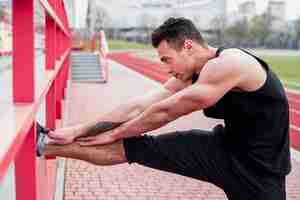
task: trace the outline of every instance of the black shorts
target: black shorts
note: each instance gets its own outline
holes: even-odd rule
[[[229,200],[286,200],[285,183],[285,177],[267,175],[263,176],[257,174],[247,169],[242,170],[235,168],[230,156],[223,142],[224,133],[217,128],[212,131],[207,131],[195,129],[184,131],[173,132],[156,136],[152,136],[146,135],[139,137],[128,138],[124,140],[124,146],[126,157],[129,163],[137,163],[152,168],[182,175],[211,183],[223,189]]]

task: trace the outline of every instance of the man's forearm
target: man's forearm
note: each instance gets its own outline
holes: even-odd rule
[[[83,137],[94,136],[99,134],[113,129],[130,120],[139,115],[142,111],[138,106],[132,104],[128,104],[128,105],[119,106],[111,112],[104,115],[103,115],[95,120],[90,122],[77,125],[75,129],[76,129],[76,136],[79,137]]]
[[[137,117],[130,121],[123,124],[119,127],[115,129],[112,133],[115,137],[116,138],[120,139],[121,138],[125,138],[140,135],[146,132],[154,130],[159,128],[163,126],[176,119],[178,117],[174,117],[170,115],[169,109],[165,109],[162,107],[158,105],[154,106],[153,106],[147,110]]]
[[[137,136],[149,131],[157,129],[182,116],[203,108],[205,108],[205,104],[201,101],[197,99],[191,98],[188,96],[184,96],[180,93],[173,96],[163,101],[157,103],[152,106],[146,110],[142,114],[130,121],[112,131],[115,139],[125,138],[133,136]]]
[[[148,108],[155,103],[160,101],[166,98],[172,94],[167,90],[160,90],[138,97],[123,105],[119,106],[111,112],[102,116],[96,120],[92,122],[86,123],[79,126],[78,133],[76,133],[76,137],[83,136],[88,136],[98,134],[115,128],[126,122],[130,121],[140,115],[144,110]]]
[[[79,137],[84,137],[95,136],[97,135],[105,132],[116,128],[120,126],[123,123],[117,122],[112,122],[104,121],[100,121],[93,125],[85,126],[87,127],[82,127],[81,132]]]

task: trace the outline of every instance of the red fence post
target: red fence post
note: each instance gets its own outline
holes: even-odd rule
[[[65,88],[67,88],[67,82],[69,78],[69,76],[70,70],[69,72],[70,68],[70,60],[71,58],[70,53],[66,59],[67,64],[66,65],[66,75],[65,79],[66,77]]]
[[[13,101],[16,103],[33,103],[35,94],[34,93],[34,26],[33,22],[34,14],[34,0],[23,0],[21,1],[17,0],[13,0],[13,36]],[[26,35],[26,37],[23,36]]]
[[[105,36],[105,32],[103,30],[99,32],[99,54],[101,58],[101,62],[102,72],[104,77],[104,81],[107,82],[108,80],[108,62],[107,58],[108,50],[107,44]]]
[[[67,80],[67,68],[68,62],[68,58],[67,56],[64,62],[63,69],[63,74],[62,81],[63,79],[62,84],[62,98],[65,99],[66,95],[66,91],[65,91]]]
[[[34,0],[25,0],[21,1],[17,0],[13,0],[13,52],[13,103],[33,103],[35,95],[34,90],[34,13]],[[37,179],[36,174],[35,139],[35,123],[33,123],[28,134],[27,132],[25,141],[18,155],[15,159],[16,187],[16,199],[19,200],[28,199],[33,200],[37,200]],[[25,33],[26,37],[23,37]]]
[[[55,67],[55,23],[51,16],[50,17],[47,13],[46,16],[46,26],[45,31],[46,39],[45,43],[46,45],[45,50],[46,48],[46,70],[53,70]]]
[[[92,37],[92,41],[91,42],[92,44],[91,47],[92,45],[91,50],[94,52],[96,49],[96,34],[93,34]]]
[[[46,26],[45,30],[46,38],[46,70],[54,70],[55,68],[55,62],[56,58],[55,56],[56,40],[55,42],[56,36],[56,26],[54,21],[51,16],[49,16],[47,12],[46,15]],[[46,126],[52,129],[55,129],[56,112],[55,99],[55,81],[50,88],[46,96]],[[55,0],[48,0],[49,3],[54,9],[55,5]]]
[[[60,60],[60,45],[61,47],[60,39],[61,35],[60,34],[61,31],[59,27],[57,25],[56,30],[56,35],[55,33],[56,37],[56,60]],[[55,0],[55,4],[54,9],[56,13],[56,14],[58,17],[59,19],[59,7],[60,9],[59,3],[60,3],[59,1],[61,0]]]
[[[62,108],[60,94],[60,81],[61,83],[60,76],[61,70],[60,70],[57,75],[56,81],[55,81],[56,99],[56,119],[61,119],[62,117]],[[62,30],[59,28],[57,28],[56,31],[56,45],[57,43],[56,50],[56,59],[59,60],[60,60],[61,56],[61,42]],[[56,0],[55,3],[55,12],[59,19],[61,19],[60,14],[61,0]]]
[[[53,74],[49,74],[51,78],[47,84],[51,84],[49,90],[45,89],[40,97],[35,95],[35,71],[34,62],[35,64],[34,46],[35,42],[34,37],[34,6],[35,0],[12,0],[13,50],[13,99],[16,119],[13,123],[17,123],[9,128],[9,133],[15,131],[17,135],[11,135],[12,142],[7,152],[1,152],[4,156],[4,162],[2,159],[0,165],[6,170],[6,165],[15,162],[16,200],[25,200],[53,199],[53,191],[54,176],[50,176],[49,182],[44,180],[48,175],[46,167],[48,163],[43,159],[39,159],[38,164],[36,157],[36,130],[35,115],[42,100],[46,91],[46,126],[50,128],[55,128],[55,121],[57,116],[61,120],[61,103],[63,91],[66,83],[69,58],[64,57],[64,61],[61,60],[63,54],[69,47],[69,29],[66,14],[62,0],[56,0],[40,1],[46,12],[46,48],[46,71],[56,72],[56,57],[62,62],[58,74],[53,78]],[[18,121],[19,114],[22,120]],[[1,177],[5,172],[1,172]],[[49,190],[49,185],[53,188]]]
[[[30,130],[26,137],[25,142],[20,150],[20,151],[15,160],[16,170],[15,168],[16,186],[16,199],[19,200],[29,199],[32,200],[37,200],[37,190],[38,192],[37,186],[36,165],[35,142],[35,136],[34,138],[36,128],[34,123],[30,129]]]
[[[56,97],[56,119],[61,119],[62,117],[62,107],[60,94],[61,82],[61,71],[59,71],[59,72],[56,79],[55,83]]]
[[[59,18],[62,22],[63,25],[65,26],[63,18],[63,1],[61,0],[57,0],[58,4],[57,14]],[[59,35],[60,35],[59,40],[59,44],[60,42],[59,46],[60,58],[62,58],[64,51],[64,45],[63,43],[64,33],[60,28]]]

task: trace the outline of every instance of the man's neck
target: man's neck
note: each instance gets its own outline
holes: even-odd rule
[[[198,65],[196,67],[195,73],[199,74],[200,73],[202,69],[208,61],[215,58],[216,56],[217,48],[216,48],[209,46],[208,47],[204,54],[203,51],[199,52],[199,55],[202,56],[198,58],[198,63],[197,61]]]

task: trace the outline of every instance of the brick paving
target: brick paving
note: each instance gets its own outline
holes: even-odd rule
[[[123,164],[106,167],[97,166],[81,161],[68,159],[66,166],[64,200],[111,200],[109,199],[119,200],[131,199],[138,200],[163,200],[168,199],[181,200],[185,199],[196,200],[226,200],[225,194],[218,188],[211,184],[178,175],[147,168],[136,164]],[[118,64],[111,62],[110,67],[109,82],[106,84],[72,84],[68,114],[69,118],[67,123],[70,125],[92,119],[110,110],[116,106],[131,98],[144,93],[159,86],[160,85],[144,78]],[[152,134],[159,134],[169,132],[176,129],[182,130],[186,129],[197,128],[208,129],[214,126],[219,121],[205,118],[201,112],[196,112],[179,119],[162,128],[151,133]],[[293,172],[288,176],[287,183],[288,200],[300,200],[300,163],[293,160]]]

